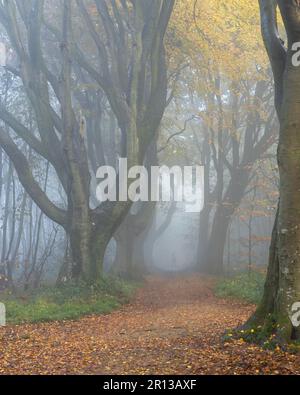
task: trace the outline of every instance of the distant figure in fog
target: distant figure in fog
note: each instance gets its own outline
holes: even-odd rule
[[[177,260],[176,255],[173,251],[171,261],[171,268],[169,269],[173,270],[175,269],[177,265]]]

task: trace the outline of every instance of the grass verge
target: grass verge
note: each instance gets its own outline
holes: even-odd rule
[[[228,297],[231,298],[240,299],[254,304],[258,304],[262,297],[265,278],[265,275],[260,272],[254,271],[250,273],[241,273],[229,278],[224,278],[218,281],[214,289],[216,296],[224,298]]]
[[[58,287],[45,287],[28,294],[17,297],[9,294],[0,294],[0,301],[6,305],[7,324],[15,324],[41,322],[77,319],[85,315],[94,314],[106,314],[129,302],[139,284],[126,282],[119,279],[109,278],[103,278],[96,285],[88,286],[85,284],[74,284],[62,285]]]

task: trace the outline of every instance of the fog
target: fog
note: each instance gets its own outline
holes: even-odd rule
[[[218,66],[213,63],[215,54],[207,54],[208,43],[201,39],[191,51],[188,45],[188,32],[179,45],[174,38],[182,33],[171,21],[170,30],[156,31],[157,38],[164,36],[169,52],[165,54],[161,45],[150,69],[149,56],[154,56],[144,42],[143,84],[134,87],[135,44],[130,32],[113,13],[127,18],[133,30],[137,28],[124,4],[107,12],[105,1],[97,10],[91,2],[79,2],[75,7],[53,0],[45,3],[43,10],[33,1],[1,6],[1,140],[1,183],[0,187],[1,217],[1,271],[5,285],[13,289],[39,287],[44,283],[98,276],[103,272],[127,278],[141,277],[153,273],[178,273],[195,271],[210,274],[228,274],[236,270],[253,270],[257,267],[266,268],[269,244],[277,197],[278,178],[275,159],[278,124],[273,105],[273,84],[269,66],[265,64],[260,37],[255,40],[260,49],[253,59],[247,55],[240,64],[232,55],[232,65],[225,56]],[[137,201],[142,195],[141,173],[137,171],[135,185],[132,178],[120,183],[123,170],[117,166],[125,157],[129,168],[144,166],[151,173],[155,165],[170,168],[202,167],[199,186],[186,183],[181,186],[184,194],[189,187],[201,207],[189,210],[187,201],[175,201],[181,179],[176,179],[170,201],[143,201],[137,209],[132,209],[137,203],[122,198],[125,187],[135,188],[133,195]],[[109,34],[106,24],[110,19],[115,26],[115,40],[108,44],[100,40],[101,33]],[[103,194],[115,195],[117,202],[100,201],[97,191],[104,181]],[[47,23],[42,26],[36,23],[42,12],[47,12]],[[233,37],[228,33],[228,44],[241,50]],[[185,58],[177,54],[181,44],[187,46]],[[108,167],[117,173],[105,179]],[[147,189],[151,196],[154,187],[148,179]],[[86,28],[88,21],[96,26],[95,31]],[[118,53],[120,41],[126,38],[126,44]],[[16,15],[7,21],[7,13],[13,10]],[[18,40],[13,34],[13,25],[19,32]],[[162,177],[160,181],[164,188],[169,181]],[[158,81],[154,71],[156,62],[159,72]],[[122,27],[124,36],[118,36],[117,29]],[[103,20],[103,26],[96,23],[98,16]],[[199,12],[208,12],[205,6],[200,6]],[[136,93],[141,98],[133,103]],[[126,111],[134,115],[127,119]]]

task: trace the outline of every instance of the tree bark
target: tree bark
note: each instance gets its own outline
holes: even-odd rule
[[[261,325],[264,329],[271,327],[280,342],[287,342],[300,339],[299,327],[293,326],[291,319],[293,303],[300,301],[300,255],[299,251],[300,231],[300,140],[299,132],[300,124],[300,107],[299,103],[300,87],[300,68],[292,64],[293,53],[292,48],[293,43],[300,42],[300,11],[299,2],[292,0],[282,0],[278,3],[288,36],[288,51],[280,50],[282,45],[278,36],[276,23],[274,2],[268,1],[260,1],[262,28],[263,35],[273,70],[276,92],[276,98],[275,102],[280,123],[280,134],[278,150],[278,162],[280,177],[280,199],[270,247],[269,265],[263,298],[257,310],[247,323],[245,327]]]

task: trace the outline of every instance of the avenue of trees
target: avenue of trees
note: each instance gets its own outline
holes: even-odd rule
[[[299,121],[300,68],[292,65],[293,44],[300,41],[300,4],[295,0],[228,1],[154,0],[1,0],[0,5],[0,40],[6,49],[6,62],[0,71],[0,287],[36,288],[44,281],[84,280],[90,283],[97,282],[105,271],[129,279],[141,279],[145,274],[164,266],[155,262],[155,252],[162,235],[172,234],[179,223],[188,220],[187,237],[193,247],[193,262],[187,262],[182,268],[214,275],[225,275],[232,266],[251,270],[256,264],[267,268],[268,247],[271,242],[264,298],[247,325],[266,327],[272,324],[279,339],[286,341],[299,338],[299,330],[293,327],[290,318],[292,304],[300,300],[299,200],[300,182],[299,162],[300,158]],[[119,158],[128,158],[128,167],[144,165],[148,168],[161,164],[172,166],[204,165],[204,207],[201,213],[185,214],[183,204],[121,201],[99,203],[95,194],[98,168],[105,165],[117,168]],[[263,37],[260,41],[260,21]],[[165,248],[172,250],[172,243]]]

